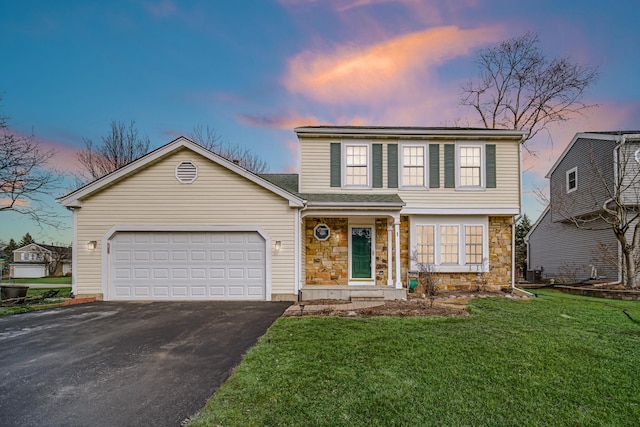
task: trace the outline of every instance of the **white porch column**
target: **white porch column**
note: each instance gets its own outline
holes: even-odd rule
[[[395,285],[396,289],[401,289],[402,287],[401,275],[400,262],[400,234],[399,230],[400,222],[400,218],[398,214],[398,218],[394,218],[394,225],[395,247],[395,274],[396,280]]]
[[[394,283],[393,280],[393,252],[392,240],[393,226],[390,218],[387,218],[387,234],[388,238],[387,247],[387,259],[388,273],[387,271],[388,276],[387,285],[392,287]]]

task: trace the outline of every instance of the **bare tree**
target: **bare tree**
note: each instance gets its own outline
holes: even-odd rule
[[[102,177],[122,167],[143,156],[149,152],[150,141],[147,136],[140,137],[134,121],[131,121],[127,127],[123,122],[113,120],[110,125],[110,133],[106,137],[102,137],[102,145],[96,145],[91,139],[83,138],[85,148],[77,154],[78,161],[84,168],[78,177],[81,182],[85,183]]]
[[[624,284],[626,288],[637,289],[638,260],[638,240],[640,236],[640,159],[640,141],[626,141],[625,138],[620,138],[614,149],[615,154],[613,169],[608,170],[598,158],[592,147],[588,147],[592,180],[585,183],[584,187],[589,189],[588,194],[589,200],[585,200],[585,192],[581,192],[581,197],[572,196],[574,193],[568,194],[561,188],[555,190],[551,196],[551,206],[553,211],[580,229],[589,230],[611,230],[617,239],[621,253]],[[609,252],[600,254],[611,262],[614,255]]]
[[[32,135],[24,135],[11,131],[7,125],[8,120],[6,116],[0,114],[0,212],[15,212],[29,217],[40,225],[59,226],[58,216],[45,201],[57,187],[60,175],[50,167],[49,161],[55,154],[55,150],[46,148]]]
[[[242,167],[257,174],[268,172],[269,168],[265,160],[264,160],[247,148],[236,144],[232,145],[222,140],[221,136],[217,134],[216,129],[208,126],[204,128],[200,125],[196,125],[187,137],[202,146],[228,160],[236,162]]]
[[[538,34],[527,33],[522,36],[503,41],[495,46],[480,51],[475,61],[479,70],[479,76],[462,87],[462,105],[470,107],[477,113],[484,127],[494,129],[499,128],[530,131],[527,140],[532,138],[550,123],[565,121],[593,106],[583,102],[584,93],[598,80],[597,68],[573,63],[566,57],[547,59],[540,49]]]

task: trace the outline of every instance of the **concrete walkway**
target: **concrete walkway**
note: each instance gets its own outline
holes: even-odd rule
[[[384,301],[358,301],[356,302],[351,302],[343,304],[319,304],[305,303],[303,310],[303,313],[310,313],[319,312],[327,310],[336,311],[351,311],[375,307],[386,304]],[[296,314],[300,313],[302,305],[293,305],[288,307],[285,312],[290,314],[294,313]]]

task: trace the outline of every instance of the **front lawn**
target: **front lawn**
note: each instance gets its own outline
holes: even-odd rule
[[[72,276],[63,276],[61,277],[32,278],[8,279],[2,278],[2,284],[41,284],[64,285],[72,285]]]
[[[398,317],[353,318],[333,317],[281,318],[274,324],[190,425],[195,426],[407,426],[430,425],[454,426],[591,425],[636,425],[640,417],[640,303],[586,298],[540,290],[540,297],[526,302],[498,298],[471,301],[472,316],[449,318]]]
[[[32,311],[48,305],[64,301],[64,298],[70,298],[71,287],[53,287],[46,289],[29,289],[27,292],[27,298],[31,298],[27,303],[23,304],[8,305],[4,303],[0,307],[0,315],[17,314]],[[55,293],[53,292],[57,291],[53,297],[45,298],[46,296]]]

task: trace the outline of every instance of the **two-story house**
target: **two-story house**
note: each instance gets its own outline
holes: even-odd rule
[[[71,248],[35,243],[31,243],[14,250],[12,259],[9,266],[9,273],[11,278],[40,278],[55,275],[65,275],[71,273],[72,253]]]
[[[615,210],[617,201],[622,202],[620,207],[636,207],[630,211],[633,216],[640,201],[640,181],[638,177],[638,164],[640,160],[640,131],[617,131],[613,132],[597,132],[577,133],[545,177],[550,180],[549,204],[526,236],[528,248],[528,269],[541,271],[543,278],[553,278],[570,281],[598,278],[609,281],[617,281],[622,279],[622,255],[618,241],[607,220],[606,208]],[[633,226],[628,231],[628,238],[633,232]]]
[[[347,299],[357,293],[395,298],[406,298],[408,274],[419,263],[430,265],[443,289],[467,289],[476,285],[481,274],[490,289],[513,287],[513,224],[521,206],[520,150],[526,131],[449,128],[316,126],[295,128],[300,146],[300,174],[254,174],[182,137],[114,172],[61,198],[60,202],[74,212],[74,292],[111,300],[160,299],[238,299],[283,300],[329,298]]]

